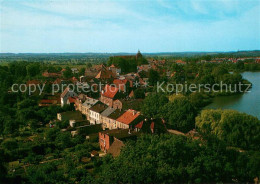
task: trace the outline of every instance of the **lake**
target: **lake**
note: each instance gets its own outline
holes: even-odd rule
[[[222,96],[216,97],[214,98],[212,103],[205,107],[204,109],[219,109],[217,108],[224,109],[232,109],[252,115],[258,117],[259,120],[260,118],[260,72],[243,72],[245,73],[241,73],[243,77],[244,78],[251,82],[253,85],[249,92],[242,94],[230,96]]]

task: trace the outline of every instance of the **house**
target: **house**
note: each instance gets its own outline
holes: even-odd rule
[[[116,75],[111,71],[106,69],[105,67],[102,67],[98,74],[94,77],[97,79],[102,80],[106,80],[115,78]]]
[[[128,98],[134,98],[134,91],[132,90],[128,96],[130,97]]]
[[[42,76],[47,77],[49,77],[52,78],[50,77],[54,78],[61,77],[61,73],[50,73],[47,71],[46,71],[42,73]]]
[[[63,92],[61,95],[61,106],[63,106],[67,104],[67,101],[69,97],[75,97],[78,95],[76,93],[72,91],[68,86]]]
[[[72,73],[75,74],[79,72],[80,71],[76,68],[71,68]]]
[[[91,157],[95,157],[100,155],[99,154],[96,150],[92,150],[94,151],[91,151]]]
[[[75,101],[75,109],[80,111],[81,113],[82,109],[82,106],[88,96],[84,94],[82,94],[82,93],[78,95]]]
[[[83,104],[82,103],[81,110],[82,114],[86,115],[87,120],[90,120],[90,113],[89,109],[93,106],[99,102],[99,101],[93,98],[87,97],[86,97]]]
[[[176,60],[176,64],[181,64],[182,65],[186,64],[186,62],[181,60]]]
[[[116,129],[112,130],[108,130],[100,132],[99,133],[99,141],[100,149],[104,152],[108,152],[108,151],[114,142],[115,141],[119,141],[124,142],[129,139],[136,140],[136,139],[139,134],[139,133],[132,131],[129,129]],[[118,147],[120,148],[124,145],[120,146]]]
[[[26,82],[26,86],[29,86],[41,84],[41,82],[37,80],[30,80]]]
[[[42,107],[46,106],[57,105],[59,103],[59,99],[42,99],[41,101],[40,99],[39,106]]]
[[[96,70],[91,68],[89,70],[88,67],[85,71],[85,75],[86,79],[90,79],[96,77],[94,76],[98,76],[96,75],[100,72]]]
[[[117,109],[114,111],[109,115],[107,117],[105,116],[102,117],[102,123],[104,128],[107,129],[111,130],[113,129],[117,129],[117,126],[116,119],[121,116],[124,112],[124,111]]]
[[[107,121],[109,119],[107,117],[115,111],[116,109],[109,107],[108,108],[104,110],[101,114],[101,121],[103,129],[109,128]]]
[[[120,75],[121,73],[121,68],[116,67],[113,63],[110,67],[109,65],[109,70],[115,75]]]
[[[116,109],[120,109],[120,111],[123,107],[123,102],[121,100],[117,99],[118,100],[114,100],[113,103],[113,108]]]
[[[121,149],[125,146],[124,142],[116,138],[114,138],[114,141],[111,145],[107,151],[107,153],[111,154],[113,157],[116,157],[120,155]]]
[[[139,123],[139,122],[143,120],[143,117],[139,114],[141,113],[134,110],[130,109],[128,110],[118,118],[117,117],[116,124],[117,128],[128,129],[133,129],[135,125]]]
[[[77,97],[75,96],[73,97],[69,97],[66,104],[70,105],[71,104],[75,104]]]
[[[102,89],[100,100],[101,102],[111,107],[113,107],[113,101],[119,98],[120,94],[119,96],[119,89],[115,87],[108,85],[106,85],[104,89],[103,91]]]
[[[152,68],[150,64],[147,64],[143,65],[137,66],[137,72],[139,72],[143,71],[147,72]]]
[[[145,119],[141,121],[137,124],[134,127],[136,132],[140,132],[140,131],[144,133],[163,133],[167,132],[167,130],[164,122],[161,118],[153,119],[154,118],[149,119],[145,118]]]
[[[123,93],[127,92],[130,86],[130,82],[126,79],[114,79],[113,84],[115,84],[115,85],[119,90],[121,92],[125,92]]]
[[[94,105],[89,109],[90,117],[90,124],[101,124],[101,114],[108,106],[106,104],[100,103],[98,103]]]

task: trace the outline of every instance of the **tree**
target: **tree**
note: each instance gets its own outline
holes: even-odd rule
[[[171,102],[168,103],[163,107],[161,112],[160,113],[162,118],[165,118],[166,122],[170,125],[171,128],[184,132],[187,132],[195,127],[195,123],[196,111],[194,107],[191,104],[187,97],[179,97],[181,98],[176,98]]]
[[[148,79],[149,85],[153,85],[157,84],[158,80],[159,82],[160,77],[159,73],[155,70],[151,69],[148,71]]]
[[[70,67],[66,67],[66,69],[63,73],[63,76],[67,79],[72,77],[73,75],[72,71]]]
[[[141,99],[145,98],[145,91],[144,90],[139,88],[140,89],[136,89],[134,92],[134,98],[137,99]]]
[[[39,63],[32,63],[28,65],[27,64],[26,70],[27,68],[27,74],[31,77],[33,77],[39,74],[40,72],[40,67]]]
[[[260,148],[259,144],[260,140],[260,134],[259,136],[260,126],[260,122],[257,118],[250,115],[233,110],[203,110],[200,115],[196,119],[196,126],[201,133],[205,135],[210,134],[215,135],[219,139],[224,141],[231,146],[238,147],[243,149],[252,150],[259,150]]]
[[[241,179],[237,182],[253,181],[254,175],[250,174],[249,179],[240,178],[236,170],[236,161],[240,153],[232,150],[227,150],[224,143],[214,139],[209,142],[203,142],[187,139],[183,136],[178,136],[166,134],[159,135],[144,135],[138,138],[136,142],[128,142],[121,152],[120,155],[113,160],[110,158],[106,158],[108,155],[103,158],[103,162],[97,181],[99,183],[207,183],[212,182],[216,183],[221,182],[228,183],[233,181],[233,177]],[[248,172],[255,172],[258,170],[254,168],[249,168]],[[243,166],[238,169],[247,173]]]
[[[85,68],[83,67],[84,68],[80,68],[79,72],[79,76],[82,76],[83,75],[84,77],[85,73]]]
[[[168,103],[168,99],[164,94],[158,93],[153,93],[149,95],[145,98],[142,108],[141,109],[141,110],[143,114],[149,117],[158,117],[161,111],[161,109],[164,105]]]

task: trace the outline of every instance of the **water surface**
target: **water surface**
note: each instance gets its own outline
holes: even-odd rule
[[[222,96],[216,97],[214,98],[212,103],[205,107],[205,109],[219,109],[217,108],[224,109],[232,109],[247,113],[248,114],[258,117],[259,120],[260,118],[260,72],[245,72],[241,74],[243,75],[242,76],[253,84],[253,86],[250,90],[250,92],[242,94],[230,96]]]

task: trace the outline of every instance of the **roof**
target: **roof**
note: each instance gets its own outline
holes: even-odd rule
[[[96,103],[99,101],[93,98],[87,97],[86,96],[85,103],[84,101],[83,106],[89,108],[96,104]]]
[[[29,80],[28,82],[27,80],[27,84],[26,82],[27,86],[33,84],[35,85],[40,84],[40,81],[36,80]]]
[[[135,128],[137,128],[141,129],[143,125],[143,121],[142,121],[136,125],[135,124]]]
[[[96,156],[100,155],[99,154],[96,150],[92,150],[94,151],[91,151],[91,155]]]
[[[77,98],[70,97],[68,99],[70,104],[71,103],[75,103],[76,99]]]
[[[115,120],[119,117],[125,112],[118,109],[117,109],[109,115],[107,117],[111,119]]]
[[[115,87],[108,85],[106,85],[104,89],[104,92],[100,95],[110,98],[114,98],[117,93],[119,89]]]
[[[128,125],[136,119],[140,114],[140,113],[134,110],[128,109],[130,110],[127,110],[124,114],[120,116],[120,117],[116,120],[120,122]]]
[[[102,103],[98,103],[96,104],[90,108],[90,110],[95,112],[100,113],[104,111],[108,106]]]
[[[116,84],[126,84],[128,80],[126,79],[114,79],[113,83]]]
[[[109,107],[108,108],[104,110],[101,114],[103,116],[107,117],[108,116],[116,110],[116,109]]]
[[[62,99],[69,91],[70,90],[68,86],[62,93],[61,96]]]
[[[102,68],[100,72],[97,74],[95,78],[100,79],[109,79],[114,77],[114,75],[111,71],[104,68]]]
[[[132,131],[129,129],[114,129],[112,130],[108,130],[100,132],[101,134],[105,134],[109,136],[113,137],[123,142],[129,140],[129,139],[133,139],[135,140],[140,133],[138,132]]]
[[[107,152],[111,154],[112,154],[113,157],[115,157],[119,156],[120,152],[122,148],[125,144],[121,141],[117,139],[115,139],[115,140],[109,148]]]
[[[129,97],[134,97],[134,93],[133,90],[132,90],[129,95]]]

